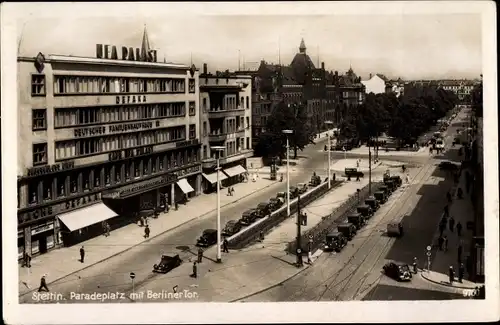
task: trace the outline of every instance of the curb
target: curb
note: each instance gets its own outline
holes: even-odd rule
[[[112,258],[130,250],[138,246],[148,242],[158,237],[189,223],[199,219],[217,210],[213,209],[205,213],[171,228],[157,234],[141,242],[128,247],[121,251],[113,254],[93,263],[86,266],[78,270],[69,273],[63,276],[59,277],[48,283],[48,285],[65,278],[74,274],[85,270],[96,265]],[[274,182],[259,189],[251,192],[235,201],[222,205],[221,208],[222,208],[240,201],[242,199],[252,195],[278,183],[279,182]],[[28,291],[24,293],[19,293],[18,297],[23,297],[35,291],[36,288]]]
[[[425,272],[426,271],[422,271],[421,273],[420,271],[420,276],[424,279],[428,281],[433,283],[451,288],[462,289],[473,289],[475,288],[462,286],[452,285],[446,282],[441,282],[436,280],[432,280],[430,277],[426,276],[424,276]],[[457,280],[456,283],[459,283]]]
[[[305,265],[305,267],[304,267],[294,274],[275,284],[250,294],[244,296],[239,298],[228,301],[230,303],[232,303],[240,301],[259,294],[268,290],[272,289],[281,285],[285,282],[295,277],[304,271],[308,269],[311,265]]]

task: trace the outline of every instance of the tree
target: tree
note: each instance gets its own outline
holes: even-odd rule
[[[477,117],[482,117],[483,115],[483,86],[482,81],[481,83],[475,86],[474,87],[471,93],[471,101],[472,109]]]
[[[296,105],[290,107],[294,115],[293,125],[291,129],[295,132],[290,136],[290,144],[294,150],[294,159],[296,159],[298,150],[302,150],[312,141],[313,131],[309,123],[307,123],[307,108],[303,105]]]

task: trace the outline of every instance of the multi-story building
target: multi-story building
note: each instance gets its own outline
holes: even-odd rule
[[[469,98],[467,101],[468,102],[470,101],[470,96],[473,88],[475,84],[474,81],[468,80],[443,80],[439,82],[439,86],[444,89],[447,90],[452,91],[457,95],[459,100],[462,101],[467,98]]]
[[[18,149],[18,248],[20,257],[23,252],[32,255],[40,254],[60,245],[70,245],[102,233],[101,222],[106,221],[113,228],[134,220],[140,213],[168,204],[172,205],[200,192],[202,178],[200,150],[198,71],[192,66],[157,62],[156,51],[150,50],[145,30],[141,49],[103,45],[97,45],[96,58],[56,55],[44,55],[40,53],[35,57],[18,57]]]
[[[252,123],[252,77],[248,75],[241,75],[234,73],[217,71],[214,75],[207,72],[208,66],[204,63],[203,71],[200,75],[200,119],[202,142],[202,161],[204,181],[203,189],[208,192],[213,191],[217,182],[216,163],[217,156],[223,172],[219,174],[222,185],[230,185],[246,179],[247,169],[246,158],[253,156],[251,127]],[[211,147],[223,147],[226,149],[221,151],[212,150]]]

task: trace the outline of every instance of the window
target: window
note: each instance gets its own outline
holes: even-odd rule
[[[250,144],[250,138],[248,137],[246,137],[246,149],[251,149]]]
[[[35,143],[37,144],[33,144],[33,166],[47,164],[47,143]]]
[[[250,128],[250,120],[248,116],[246,118],[246,127],[247,129]]]
[[[95,154],[96,153],[101,152],[102,148],[101,143],[101,139],[97,138],[90,138],[88,139],[81,139],[77,141],[76,152],[77,150],[76,155],[79,156]]]
[[[243,95],[240,99],[240,101],[238,105],[239,106],[241,106],[238,108],[244,108],[244,102],[245,104],[244,99]]]
[[[56,178],[57,188],[57,196],[60,197],[64,197],[66,194],[66,177],[64,176],[59,176]]]
[[[83,187],[83,191],[86,192],[90,190],[91,174],[89,169],[82,171],[82,179]]]
[[[189,124],[189,139],[193,139],[196,138],[196,126],[195,124],[191,124],[190,126]]]
[[[38,203],[38,190],[39,182],[35,181],[28,183],[29,200],[29,204],[34,204]]]
[[[93,186],[94,188],[98,188],[102,186],[101,168],[96,168],[94,171],[94,181]]]
[[[196,87],[196,80],[194,79],[189,79],[189,93],[195,93]]]
[[[77,172],[73,172],[69,174],[70,182],[70,194],[74,194],[78,192],[78,174]]]
[[[76,143],[73,139],[68,141],[59,141],[55,143],[55,157],[56,161],[71,158],[76,156]]]
[[[45,75],[41,74],[32,74],[31,77],[31,90],[32,96],[36,96],[45,95]]]
[[[207,135],[207,123],[205,120],[203,123],[203,136],[206,137]]]
[[[246,96],[246,108],[249,109],[250,108],[249,97],[250,96]]]
[[[115,183],[121,183],[122,179],[122,172],[123,164],[119,164],[115,166]]]
[[[33,109],[32,112],[32,129],[33,131],[40,130],[46,130],[47,126],[46,125],[46,109]]]
[[[194,101],[190,101],[192,102],[189,102],[189,115],[191,116],[195,116],[196,114],[196,103]]]
[[[151,163],[151,159],[146,159],[148,160],[143,160],[143,175],[148,175],[149,173],[149,166]]]
[[[207,111],[207,98],[203,98],[203,112],[206,113]]]

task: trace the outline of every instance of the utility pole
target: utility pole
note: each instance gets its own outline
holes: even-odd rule
[[[303,265],[302,253],[301,238],[301,210],[300,199],[300,195],[298,195],[297,206],[297,229],[296,246],[297,266],[298,267],[304,266]]]

